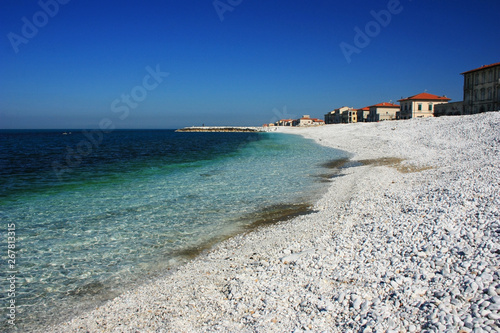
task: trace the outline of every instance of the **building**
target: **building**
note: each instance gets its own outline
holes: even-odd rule
[[[335,111],[332,111],[325,114],[324,117],[325,124],[334,124],[335,116]]]
[[[338,108],[326,114],[325,115],[325,123],[328,124],[337,124],[342,122],[342,113],[352,108],[345,106],[344,107]]]
[[[495,64],[487,65],[461,73],[464,77],[464,114],[471,114],[483,112],[500,110],[500,62]]]
[[[341,122],[344,123],[357,123],[357,114],[358,110],[357,109],[349,108],[348,109],[343,111],[341,114]]]
[[[292,119],[282,119],[275,123],[276,126],[293,126],[293,124],[294,120]]]
[[[365,122],[370,121],[369,118],[369,114],[370,112],[369,107],[363,107],[365,108],[358,109],[357,112],[357,121],[360,122]]]
[[[313,125],[317,126],[318,125],[325,125],[325,124],[324,120],[316,118],[312,118],[313,120]]]
[[[374,122],[389,120],[397,120],[397,114],[400,110],[400,106],[392,103],[382,102],[384,103],[380,103],[368,107],[369,111],[368,120]]]
[[[339,108],[332,111],[326,114],[325,115],[325,123],[328,124],[350,123],[354,123],[358,121],[358,110],[351,107],[344,106],[344,107]]]
[[[308,115],[303,115],[302,118],[298,119],[294,121],[293,126],[311,126],[322,125],[326,123],[323,120],[315,118],[312,118]]]
[[[445,96],[439,96],[431,94],[425,92],[410,97],[398,100],[400,102],[400,106],[399,119],[409,119],[414,118],[433,117],[434,115],[434,106],[438,104],[448,103],[452,99],[450,99]]]
[[[442,116],[463,115],[464,113],[464,105],[462,101],[457,102],[440,104],[439,104],[435,106],[434,115],[435,116],[437,117]]]
[[[309,115],[304,115],[300,118],[295,120],[294,122],[294,126],[309,126],[313,124],[313,122],[312,117],[311,119]]]
[[[308,115],[305,115],[301,117],[303,118],[295,119],[282,119],[274,123],[270,124],[267,125],[269,126],[311,126],[324,125],[325,123],[322,119],[312,118]]]
[[[335,120],[336,111],[334,110],[333,110],[324,115],[324,118],[325,124],[332,124],[336,123]]]

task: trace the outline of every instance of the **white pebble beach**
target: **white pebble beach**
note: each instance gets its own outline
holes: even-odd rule
[[[164,276],[130,291],[72,320],[50,328],[52,332],[403,332],[500,332],[500,111],[475,115],[418,119],[372,123],[342,124],[302,128],[279,128],[281,132],[301,135],[323,145],[350,152],[352,161],[361,161],[360,165],[342,169],[331,179],[328,191],[314,206],[315,212],[232,237]]]

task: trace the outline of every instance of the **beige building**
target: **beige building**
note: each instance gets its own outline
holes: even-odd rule
[[[348,110],[343,111],[342,114],[342,123],[357,123],[357,115],[358,109],[348,108]]]
[[[434,117],[434,106],[438,104],[448,103],[452,99],[450,99],[445,96],[439,96],[431,94],[425,92],[399,100],[400,106],[399,119],[408,119],[415,118]]]
[[[324,125],[325,123],[323,120],[315,118],[312,118],[308,115],[303,115],[302,118],[295,120],[293,126],[307,126]]]
[[[500,63],[494,63],[496,64],[486,65],[460,74],[464,75],[464,113],[469,114],[500,110]]]
[[[309,115],[305,115],[295,121],[295,126],[309,126],[313,124],[313,120],[311,119]]]
[[[342,121],[342,113],[352,108],[345,106],[344,107],[338,108],[326,114],[325,115],[324,119],[326,124],[334,124],[341,123]]]
[[[291,119],[282,119],[275,123],[276,126],[293,126],[293,121],[295,120]]]
[[[325,123],[328,124],[349,123],[353,123],[357,122],[357,116],[358,110],[351,107],[344,106],[344,107],[339,108],[332,111],[326,114],[325,115]]]
[[[383,102],[369,107],[369,121],[376,122],[380,121],[393,120],[397,120],[397,114],[400,110],[400,106],[391,103]]]
[[[313,125],[325,125],[325,124],[324,120],[316,118],[312,118],[313,120]]]

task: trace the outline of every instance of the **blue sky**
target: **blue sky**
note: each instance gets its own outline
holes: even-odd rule
[[[111,121],[116,128],[173,128],[192,125],[259,125],[282,118],[306,115],[322,118],[326,112],[345,105],[357,108],[407,97],[425,91],[439,95],[446,95],[456,101],[462,100],[462,72],[500,61],[499,24],[500,2],[496,0],[461,1],[402,0],[340,1],[283,1],[233,0],[153,1],[3,0],[0,7],[0,128],[97,128],[103,119]],[[344,53],[346,44],[352,52],[346,57]],[[357,30],[368,35],[359,38]],[[373,13],[378,13],[380,22],[376,21]]]

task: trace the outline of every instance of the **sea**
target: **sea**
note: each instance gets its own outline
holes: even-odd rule
[[[0,285],[1,331],[23,332],[60,322],[107,301],[136,286],[167,274],[177,267],[227,238],[293,216],[310,212],[313,204],[326,190],[331,171],[326,166],[334,160],[345,158],[347,153],[318,145],[300,136],[273,132],[245,133],[184,133],[171,130],[115,130],[110,132],[73,130],[1,130],[0,135],[0,250],[1,254]]]

